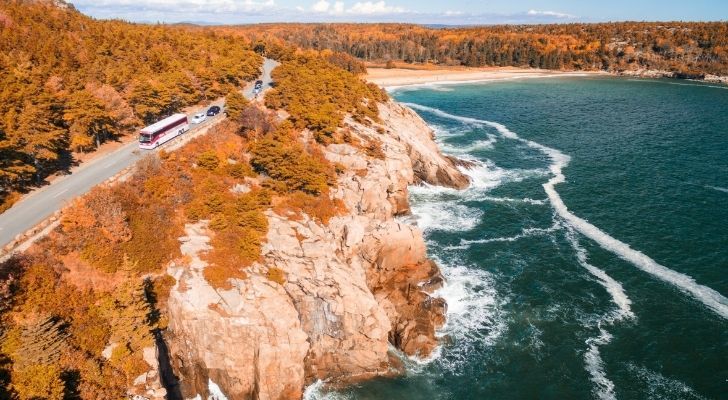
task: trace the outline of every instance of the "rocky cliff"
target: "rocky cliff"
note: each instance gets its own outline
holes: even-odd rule
[[[393,102],[380,105],[381,125],[365,126],[347,118],[345,129],[362,143],[376,143],[381,152],[369,156],[361,148],[345,144],[328,145],[325,150],[325,157],[345,168],[332,195],[344,202],[348,211],[325,225],[305,216],[298,218],[267,212],[269,228],[261,262],[253,265],[247,279],[234,281],[231,290],[214,289],[201,275],[206,265],[199,257],[209,246],[205,222],[186,225],[187,236],[181,239],[185,262],[170,266],[168,272],[178,280],[169,297],[168,313],[170,320],[167,339],[172,363],[183,397],[208,396],[220,391],[231,399],[299,399],[306,385],[318,380],[340,384],[373,377],[398,373],[398,362],[389,352],[390,344],[409,355],[428,356],[437,345],[435,330],[444,322],[446,307],[445,301],[430,294],[443,283],[438,267],[427,257],[421,232],[418,228],[398,221],[395,217],[409,212],[408,185],[424,182],[458,188],[465,188],[469,181],[458,169],[453,161],[441,155],[432,139],[432,132],[417,114]]]

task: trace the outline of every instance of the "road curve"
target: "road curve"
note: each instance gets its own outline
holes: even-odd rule
[[[50,216],[75,198],[86,193],[93,187],[103,182],[127,167],[132,165],[150,151],[138,149],[138,144],[135,140],[108,154],[93,159],[83,164],[71,173],[56,180],[52,183],[34,191],[0,215],[0,249],[11,241],[18,235],[24,233]],[[273,60],[265,58],[263,65],[263,70],[260,78],[263,82],[263,89],[270,88],[272,80],[271,71],[279,64]],[[194,125],[186,135],[192,135],[196,131],[210,124],[214,121],[224,118],[224,112],[209,119],[198,125]],[[248,99],[253,99],[253,84],[248,84],[243,92]],[[189,114],[205,111],[207,106]],[[215,105],[224,106],[224,102],[219,102]],[[165,144],[159,148],[165,149]]]

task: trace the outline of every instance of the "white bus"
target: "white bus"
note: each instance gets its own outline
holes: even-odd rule
[[[179,113],[166,118],[144,128],[140,131],[139,142],[140,149],[153,149],[170,140],[188,131],[189,125],[187,115]]]

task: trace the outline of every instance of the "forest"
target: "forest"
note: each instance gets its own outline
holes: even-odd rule
[[[596,70],[617,71],[643,68],[673,71],[688,77],[699,77],[705,74],[728,75],[728,22],[617,22],[589,24],[580,23],[543,25],[510,25],[435,29],[412,24],[265,24],[215,28],[221,32],[235,33],[257,40],[280,40],[293,45],[316,50],[327,49],[348,54],[362,60],[376,62],[397,61],[443,65],[486,66],[511,66],[566,70]]]
[[[131,24],[120,21],[98,21],[83,15],[70,6],[58,7],[50,3],[4,0],[0,2],[0,140],[0,213],[18,197],[17,193],[39,184],[50,174],[68,169],[74,162],[74,152],[92,151],[105,141],[114,140],[144,125],[189,106],[219,98],[258,76],[263,59],[251,49],[249,42],[238,37],[222,36],[210,31],[199,31],[177,26]]]

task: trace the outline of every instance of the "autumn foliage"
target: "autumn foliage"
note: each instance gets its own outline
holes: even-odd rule
[[[618,23],[478,26],[439,29],[409,24],[260,24],[252,26],[220,27],[219,31],[271,42],[279,40],[293,46],[316,50],[328,49],[338,53],[345,53],[362,60],[386,64],[392,60],[424,64],[479,66],[518,66],[572,70],[606,70],[613,71],[645,68],[674,71],[689,77],[697,77],[707,74],[728,75],[728,22],[618,22]]]
[[[239,37],[226,36],[179,26],[143,25],[117,21],[98,21],[85,16],[70,7],[64,8],[54,6],[52,2],[2,1],[0,5],[0,112],[0,204],[15,191],[21,191],[37,183],[49,174],[69,167],[73,151],[91,151],[102,143],[191,105],[221,97],[258,76],[262,58],[251,50],[248,41]]]
[[[355,119],[362,121],[370,120],[374,121],[378,120],[378,112],[377,103],[387,99],[387,95],[375,85],[366,83],[354,74],[328,61],[323,55],[313,52],[305,52],[297,55],[286,61],[272,73],[276,83],[275,88],[266,94],[266,106],[275,109],[284,108],[290,115],[290,119],[296,129],[310,129],[319,143],[326,144],[343,141],[336,133],[345,116],[350,113]]]

